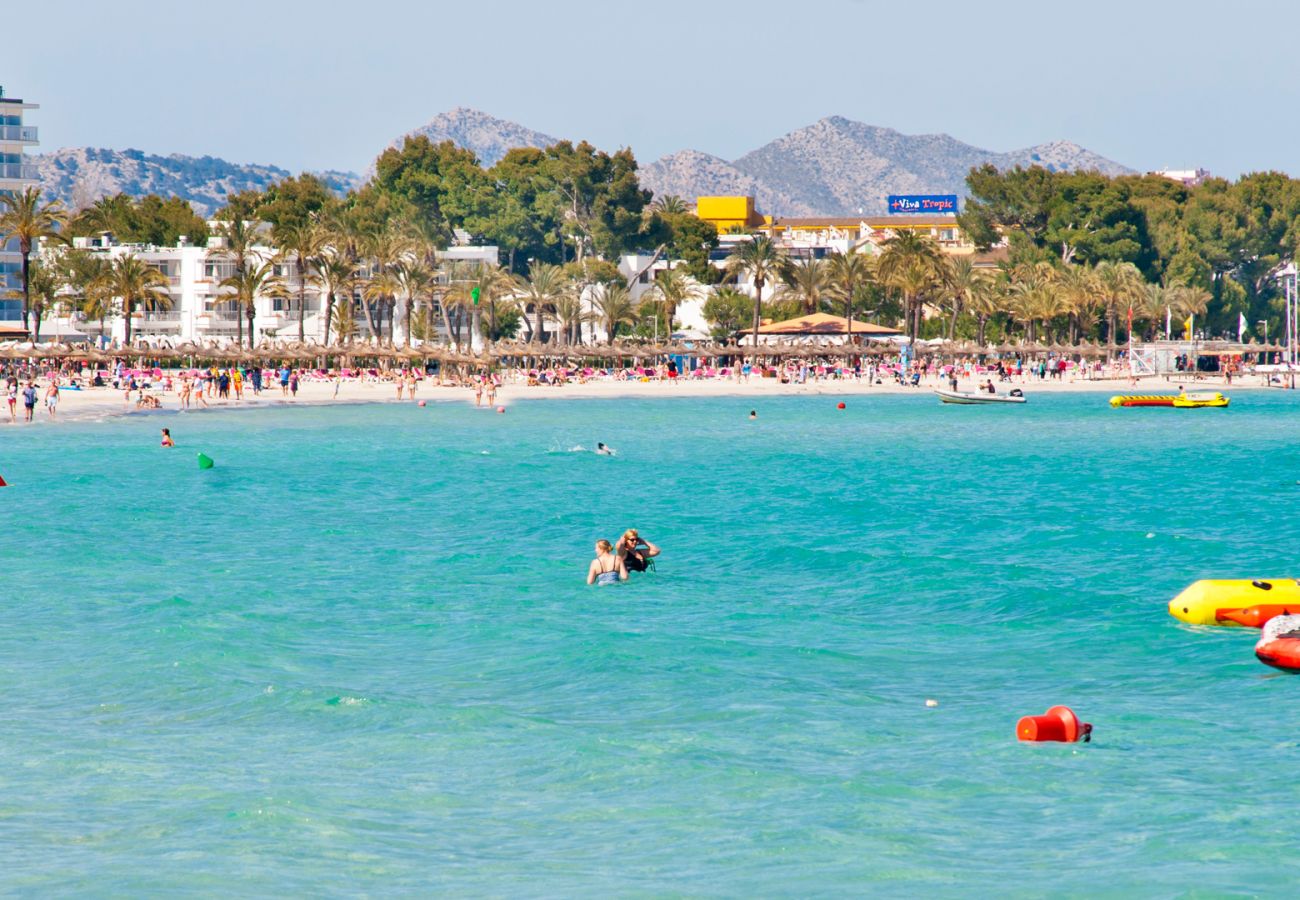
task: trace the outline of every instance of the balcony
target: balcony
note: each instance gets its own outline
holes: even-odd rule
[[[0,141],[22,143],[38,143],[38,130],[36,126],[4,125],[0,127]]]
[[[37,167],[29,164],[13,163],[0,164],[0,179],[36,180],[38,178]]]

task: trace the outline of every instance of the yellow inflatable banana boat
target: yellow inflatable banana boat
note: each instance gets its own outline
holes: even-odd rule
[[[1168,603],[1170,615],[1188,624],[1239,626],[1246,624],[1239,617],[1230,618],[1228,614],[1264,604],[1300,606],[1300,583],[1296,579],[1280,578],[1250,580],[1202,580],[1194,582]]]
[[[1190,392],[1173,398],[1173,408],[1219,408],[1228,406],[1230,402],[1229,398],[1218,392]]]

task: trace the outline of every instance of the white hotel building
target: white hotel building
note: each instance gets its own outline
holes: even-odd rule
[[[132,340],[174,345],[186,341],[223,344],[234,341],[242,325],[234,301],[224,298],[220,282],[234,274],[234,261],[220,254],[220,237],[212,236],[205,247],[195,245],[183,236],[173,247],[116,243],[109,234],[73,239],[73,246],[110,258],[133,255],[167,277],[172,306],[165,310],[135,310],[132,319]],[[253,340],[297,340],[300,279],[293,260],[278,262],[275,269],[293,295],[289,298],[258,298],[253,325]],[[102,324],[75,311],[64,315],[47,317],[41,331],[42,340],[78,342],[87,340],[124,341],[126,325],[120,313],[107,317]],[[304,330],[307,341],[324,341],[326,331],[323,297],[310,280],[306,290]],[[443,261],[467,261],[496,266],[499,254],[496,246],[454,246],[438,254]],[[273,248],[266,246],[253,250],[265,260],[275,255]],[[363,336],[366,328],[358,305],[354,318]],[[241,321],[247,343],[247,313]]]
[[[17,194],[36,183],[36,168],[25,160],[25,149],[38,143],[37,128],[23,124],[24,112],[38,107],[21,99],[5,97],[0,87],[0,193]],[[0,339],[27,336],[21,325],[22,300],[9,297],[11,292],[21,291],[21,258],[16,240],[0,247]]]

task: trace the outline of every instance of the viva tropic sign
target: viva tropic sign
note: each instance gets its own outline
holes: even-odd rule
[[[889,195],[887,199],[890,214],[955,214],[958,210],[958,195]]]

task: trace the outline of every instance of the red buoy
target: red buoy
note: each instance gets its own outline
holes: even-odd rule
[[[418,406],[422,408],[426,406],[426,402],[425,400],[421,400],[419,401],[418,402]]]
[[[1055,706],[1048,709],[1044,715],[1022,717],[1017,724],[1016,733],[1018,740],[1036,742],[1064,742],[1089,741],[1092,730],[1091,723],[1081,723],[1070,708],[1063,706]]]
[[[4,487],[8,486],[2,476],[0,476],[0,487]]]
[[[497,413],[502,414],[506,411],[504,406],[499,406],[495,409]]]
[[[846,404],[842,401],[837,404],[837,409],[842,410],[846,409]]]

